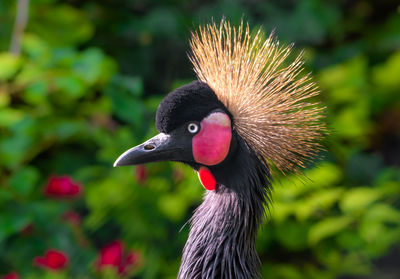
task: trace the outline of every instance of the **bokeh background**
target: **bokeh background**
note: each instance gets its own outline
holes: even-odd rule
[[[282,176],[275,180],[274,205],[258,236],[257,245],[263,263],[262,270],[263,278],[301,279],[318,278],[400,278],[400,6],[397,0],[374,1],[370,0],[336,1],[309,0],[249,1],[114,0],[0,0],[0,277],[9,278],[176,278],[181,252],[188,233],[188,225],[181,230],[200,201],[204,190],[192,169],[176,163],[155,163],[138,167],[112,168],[112,163],[121,152],[155,134],[154,117],[158,103],[171,90],[196,78],[187,57],[190,32],[199,24],[221,19],[222,14],[237,24],[243,17],[253,28],[261,26],[268,32],[274,30],[280,41],[286,44],[295,42],[295,52],[305,50],[306,70],[312,72],[322,91],[321,100],[327,107],[327,120],[331,135],[325,142],[324,158],[305,170],[308,180]]]

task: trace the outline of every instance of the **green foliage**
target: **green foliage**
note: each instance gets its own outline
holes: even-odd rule
[[[325,144],[327,151],[322,155],[325,159],[306,169],[303,176],[277,177],[274,182],[273,204],[269,209],[268,219],[259,233],[257,247],[263,263],[262,277],[291,279],[352,277],[357,278],[398,278],[398,267],[382,264],[399,255],[400,243],[400,126],[400,18],[396,1],[377,2],[363,1],[329,3],[318,0],[271,2],[218,1],[214,3],[187,3],[183,1],[77,1],[31,0],[29,10],[29,21],[23,37],[21,56],[13,56],[8,51],[16,10],[16,1],[0,1],[0,276],[14,270],[23,278],[121,278],[114,268],[97,271],[96,264],[102,247],[116,239],[123,240],[127,250],[137,251],[142,257],[141,263],[127,273],[128,278],[176,278],[182,249],[187,237],[188,225],[184,226],[201,200],[203,190],[195,173],[188,167],[175,163],[154,163],[143,168],[112,168],[112,163],[120,153],[155,134],[154,115],[159,102],[167,92],[195,78],[186,56],[189,31],[200,22],[209,22],[213,16],[217,20],[223,15],[238,23],[242,16],[254,26],[263,25],[266,30],[276,29],[276,33],[283,42],[295,42],[298,49],[306,47],[307,67],[313,74],[322,91],[321,100],[325,105],[330,134]],[[46,195],[45,188],[52,176],[67,175],[82,184],[82,193],[77,197],[59,199]],[[33,265],[33,259],[51,248],[63,251],[69,257],[69,265],[61,272],[48,271]],[[82,222],[67,221],[63,215],[72,210],[80,216]]]

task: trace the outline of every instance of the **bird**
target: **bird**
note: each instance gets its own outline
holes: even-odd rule
[[[189,57],[198,79],[171,91],[160,103],[157,109],[155,120],[159,134],[141,144],[126,151],[115,161],[114,166],[136,165],[159,161],[172,161],[184,163],[195,170],[205,190],[203,200],[191,217],[189,235],[183,250],[181,263],[177,277],[181,279],[198,279],[213,278],[240,279],[261,278],[260,272],[261,262],[256,250],[256,236],[272,202],[272,178],[279,173],[301,175],[303,169],[315,159],[323,148],[321,142],[326,130],[324,120],[324,106],[315,98],[321,93],[310,73],[304,73],[303,53],[293,56],[293,45],[281,45],[272,32],[268,37],[261,27],[253,30],[243,21],[237,25],[231,24],[229,20],[223,19],[218,23],[214,21],[200,26],[191,32]]]

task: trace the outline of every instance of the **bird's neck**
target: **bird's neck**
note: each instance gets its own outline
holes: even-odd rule
[[[215,191],[209,191],[205,194],[203,202],[194,213],[188,240],[184,248],[181,266],[178,278],[183,279],[218,278],[241,279],[259,278],[260,261],[255,248],[255,241],[258,228],[263,218],[269,191],[268,172],[265,162],[261,162],[244,143],[231,159],[229,165],[224,165],[212,170],[216,176],[219,183]]]

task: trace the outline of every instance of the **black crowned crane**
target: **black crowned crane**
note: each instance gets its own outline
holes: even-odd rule
[[[202,204],[197,208],[192,218],[188,240],[184,248],[178,279],[227,278],[234,279],[260,278],[259,270],[261,263],[256,251],[255,243],[256,235],[270,200],[271,186],[270,165],[284,173],[299,171],[320,149],[319,140],[324,132],[324,125],[321,121],[323,107],[307,101],[318,94],[318,90],[308,75],[301,75],[303,63],[300,56],[288,63],[291,47],[280,46],[273,36],[265,38],[261,30],[252,35],[247,25],[242,24],[238,27],[231,27],[230,22],[224,21],[218,25],[214,23],[203,27],[192,34],[190,60],[199,79],[170,92],[159,105],[156,115],[156,127],[160,133],[142,144],[128,150],[117,159],[114,166],[132,165],[165,160],[183,162],[197,171],[200,181],[206,189]]]

